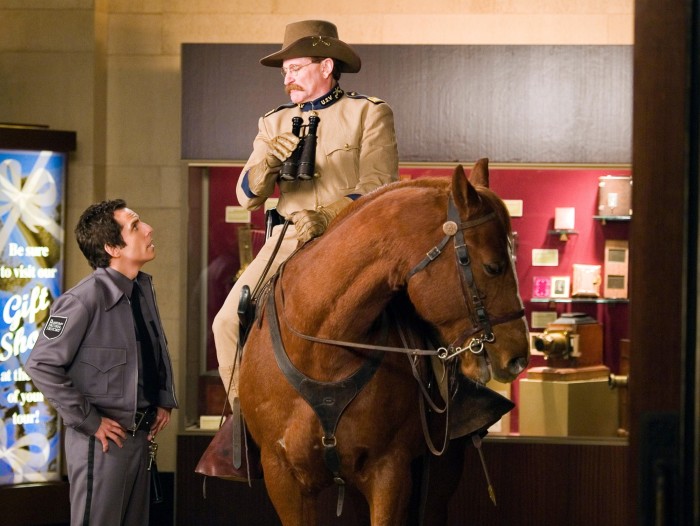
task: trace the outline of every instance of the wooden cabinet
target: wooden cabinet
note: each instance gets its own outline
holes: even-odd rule
[[[471,447],[466,450],[462,480],[449,505],[448,526],[462,526],[466,524],[486,524],[490,526],[535,525],[556,525],[579,526],[629,524],[628,509],[627,448],[622,442],[533,440],[487,437],[482,446],[497,499],[497,508],[490,502],[482,468],[477,452]],[[254,481],[251,488],[245,484],[210,478],[205,479],[194,472],[194,467],[211,439],[211,434],[191,433],[178,436],[177,497],[177,524],[280,526],[262,481]],[[334,514],[336,493],[334,487],[323,493],[320,524],[338,526],[365,526],[360,516],[361,506],[347,502],[342,516],[337,519]]]

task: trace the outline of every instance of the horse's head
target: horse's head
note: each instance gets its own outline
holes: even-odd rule
[[[512,257],[512,235],[509,216],[505,205],[488,187],[488,159],[482,159],[474,166],[468,180],[461,165],[454,172],[449,192],[447,209],[436,216],[433,236],[442,235],[443,253],[439,258],[435,252],[413,268],[409,274],[408,293],[417,313],[435,327],[446,352],[461,360],[462,373],[479,382],[486,382],[493,377],[501,381],[512,381],[524,370],[529,361],[529,338]]]

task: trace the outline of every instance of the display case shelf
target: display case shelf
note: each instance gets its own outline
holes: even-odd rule
[[[579,231],[567,229],[554,229],[552,230],[548,230],[548,234],[551,235],[577,235]]]
[[[568,241],[568,237],[571,235],[578,235],[578,231],[570,229],[554,229],[552,230],[548,230],[548,235],[558,235],[561,241]]]
[[[599,220],[603,224],[608,221],[622,222],[626,222],[631,221],[631,215],[617,216],[595,215],[593,217],[594,220]]]
[[[630,299],[624,298],[532,298],[529,300],[533,303],[588,303],[605,304],[628,303]]]

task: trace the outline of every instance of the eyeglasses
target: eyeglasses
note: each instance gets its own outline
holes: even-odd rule
[[[280,73],[284,78],[290,73],[295,75],[302,69],[312,64],[318,63],[319,62],[312,62],[302,65],[293,64],[286,68],[282,67]]]

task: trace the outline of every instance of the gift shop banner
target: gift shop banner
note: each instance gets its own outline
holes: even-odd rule
[[[63,270],[63,191],[67,160],[65,154],[47,151],[0,150],[0,311],[2,315],[0,322],[0,485],[60,480],[60,422],[56,411],[50,406],[25,372],[24,366],[49,314],[52,303],[62,292]]]

